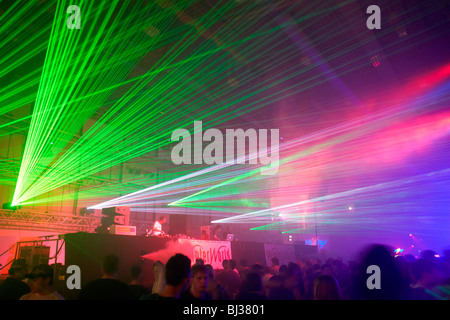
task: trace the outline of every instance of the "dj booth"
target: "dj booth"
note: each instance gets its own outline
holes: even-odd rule
[[[193,263],[200,257],[206,264],[210,264],[216,269],[221,269],[223,260],[234,259],[238,263],[245,258],[249,266],[254,263],[259,263],[263,265],[270,265],[270,260],[272,256],[278,257],[281,264],[314,255],[317,251],[317,247],[297,244],[269,244],[253,242],[200,240],[188,238],[158,237],[135,236],[93,233],[70,233],[62,236],[65,242],[65,266],[76,265],[80,267],[81,275],[81,287],[93,280],[100,278],[102,274],[101,265],[103,258],[108,254],[116,254],[119,258],[119,270],[117,278],[127,283],[131,282],[130,271],[133,266],[140,266],[143,272],[143,277],[142,281],[145,286],[150,286],[153,282],[153,263],[158,260],[164,263],[176,253],[182,253],[189,257]],[[75,298],[78,294],[79,290],[74,289],[64,293],[69,298]]]

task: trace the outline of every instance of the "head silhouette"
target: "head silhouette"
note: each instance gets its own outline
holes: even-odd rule
[[[396,300],[402,298],[403,290],[403,279],[400,271],[391,253],[392,251],[387,246],[376,244],[369,247],[361,262],[360,278],[358,284],[359,290],[358,294],[359,298],[366,300]],[[378,267],[380,272],[380,288],[369,288],[368,283],[368,278],[374,273],[373,266]]]

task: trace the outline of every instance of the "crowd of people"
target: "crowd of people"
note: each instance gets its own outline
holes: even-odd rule
[[[304,259],[281,265],[277,259],[273,257],[270,268],[258,263],[248,266],[246,261],[224,260],[222,263],[223,269],[215,269],[198,258],[193,265],[188,257],[179,253],[175,254],[164,264],[157,260],[153,265],[153,283],[149,288],[142,284],[142,269],[135,265],[130,271],[131,282],[127,283],[118,280],[119,258],[111,254],[104,257],[102,265],[103,276],[86,284],[80,291],[77,300],[371,300],[375,299],[388,300],[448,300],[450,296],[450,252],[446,251],[441,257],[431,250],[423,251],[419,258],[411,255],[395,256],[387,247],[380,245],[373,245],[365,254],[359,262],[328,258],[325,262],[318,259]],[[0,300],[64,300],[62,296],[53,289],[53,271],[50,265],[38,265],[29,272],[28,267],[22,258],[12,262],[8,278],[0,284]],[[374,288],[368,285],[369,272],[367,267],[376,265],[381,272],[378,288]]]
[[[0,300],[65,300],[57,291],[53,289],[54,273],[53,268],[47,264],[42,264],[35,266],[29,274],[29,268],[24,258],[13,261],[8,272],[8,276],[0,285]]]

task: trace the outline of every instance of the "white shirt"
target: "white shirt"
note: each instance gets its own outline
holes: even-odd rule
[[[153,226],[152,230],[150,234],[154,236],[160,236],[162,233],[162,226],[160,222],[158,221],[156,221]],[[155,231],[158,230],[160,231]]]
[[[64,299],[58,292],[54,291],[53,292],[46,295],[42,295],[36,292],[29,293],[24,295],[19,299],[22,300],[64,300]]]

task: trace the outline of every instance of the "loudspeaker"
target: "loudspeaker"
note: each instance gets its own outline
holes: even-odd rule
[[[50,255],[50,247],[46,246],[25,246],[19,248],[19,258],[23,258],[29,266],[33,267],[39,265],[39,264],[48,263]]]
[[[102,215],[104,215],[109,218],[113,217],[114,221],[113,225],[114,224],[125,225],[129,225],[130,221],[130,208],[128,207],[110,207],[108,208],[103,208],[102,211]],[[105,218],[105,222],[107,221]]]
[[[180,234],[185,235],[187,234],[187,215],[177,214],[170,216],[169,227],[169,234],[174,235]]]
[[[108,208],[103,208],[101,213],[105,216],[101,218],[101,225],[96,228],[95,231],[97,233],[109,233],[112,225],[129,225],[130,215],[130,207],[110,207]]]

